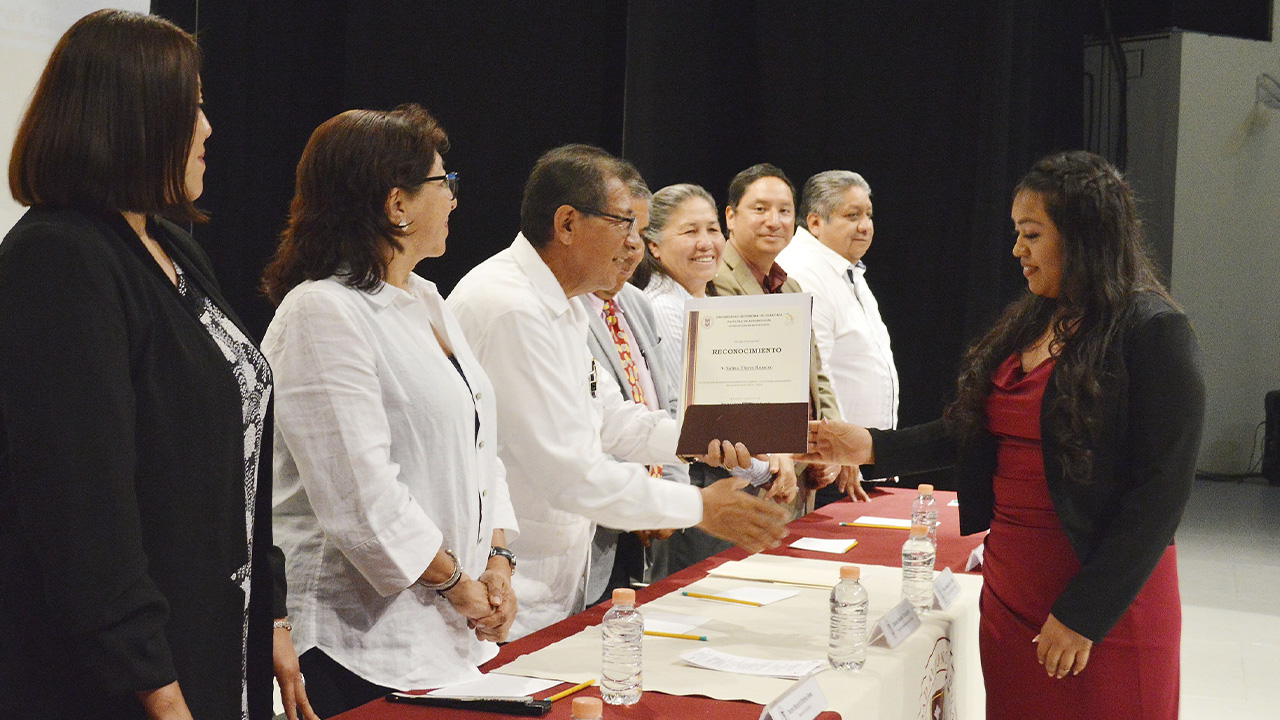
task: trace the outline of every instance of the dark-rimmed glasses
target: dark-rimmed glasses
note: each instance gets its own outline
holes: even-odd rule
[[[457,198],[459,183],[459,177],[457,172],[450,172],[443,175],[433,176],[425,178],[423,182],[443,181],[446,187],[450,190],[453,199]]]
[[[617,215],[594,209],[569,205],[581,213],[606,219],[618,223],[625,223],[625,231],[629,235],[636,221],[636,217],[630,217]]]

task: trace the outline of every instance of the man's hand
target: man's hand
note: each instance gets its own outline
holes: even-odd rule
[[[789,455],[778,453],[770,454],[768,459],[770,472],[774,477],[767,485],[764,497],[777,503],[788,504],[794,500],[798,491],[796,474],[794,462]]]
[[[840,466],[841,470],[836,482],[838,490],[849,497],[852,502],[869,502],[869,496],[862,486],[860,470],[856,467],[850,466]]]
[[[273,671],[280,690],[281,700],[287,720],[320,720],[310,705],[306,695],[304,683],[295,649],[292,643],[289,630],[282,628],[273,628]]]
[[[808,432],[808,452],[796,459],[804,461],[835,463],[845,465],[860,465],[874,463],[874,452],[871,435],[866,428],[838,421],[823,420],[809,421]]]
[[[738,491],[748,483],[745,479],[725,478],[701,489],[703,504],[703,519],[697,526],[707,533],[735,544],[753,553],[778,546],[787,533],[786,526],[787,511],[783,507]]]
[[[745,445],[741,443],[735,443],[725,440],[714,440],[709,443],[707,455],[695,456],[694,459],[713,467],[723,467],[729,470],[750,467],[752,457]]]
[[[489,592],[488,602],[492,612],[488,617],[471,621],[467,624],[475,630],[477,639],[504,642],[517,612],[516,598],[510,583],[510,571],[509,564],[504,558],[496,557],[491,559],[490,567],[477,579]],[[494,561],[501,564],[499,567]]]
[[[1092,641],[1067,627],[1050,614],[1039,633],[1032,641],[1037,644],[1036,652],[1038,660],[1044,667],[1049,677],[1063,678],[1067,673],[1078,674],[1086,667],[1092,646]]]

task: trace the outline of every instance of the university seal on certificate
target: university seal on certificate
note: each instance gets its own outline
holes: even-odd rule
[[[745,444],[754,453],[801,453],[806,451],[809,393],[812,298],[807,292],[771,295],[700,298],[686,300],[685,343],[678,452],[682,454],[701,454],[713,439],[728,439]]]

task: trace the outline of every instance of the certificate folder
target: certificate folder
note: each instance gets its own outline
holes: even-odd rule
[[[808,402],[798,403],[752,403],[690,406],[686,409],[678,445],[678,453],[682,455],[700,455],[706,453],[710,441],[723,439],[743,443],[752,453],[806,453],[807,436]]]
[[[754,453],[805,453],[809,412],[809,389],[811,329],[811,297],[805,293],[689,299],[686,303],[686,323],[679,454],[704,454],[710,441],[720,439],[744,443]]]

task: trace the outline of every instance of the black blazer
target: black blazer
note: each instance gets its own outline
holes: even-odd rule
[[[178,681],[196,719],[240,717],[243,592],[230,576],[246,559],[243,437],[240,389],[216,345],[122,216],[33,207],[0,243],[0,662],[0,718],[144,717],[134,692]],[[270,462],[260,465],[255,518],[249,637],[250,706],[254,717],[271,717],[271,608]],[[207,257],[188,235],[169,222],[151,221],[149,232],[214,303],[234,319],[214,280]]]
[[[1112,348],[1103,385],[1102,439],[1094,449],[1095,468],[1089,485],[1064,479],[1059,450],[1064,431],[1045,411],[1058,393],[1052,372],[1041,405],[1042,454],[1049,491],[1064,530],[1083,567],[1054,603],[1052,614],[1066,626],[1098,643],[1123,615],[1173,538],[1192,487],[1204,413],[1204,390],[1199,349],[1187,318],[1157,295],[1142,292],[1130,301],[1120,344]],[[961,533],[970,534],[988,529],[993,512],[992,476],[996,466],[996,439],[987,434],[961,453],[939,421],[900,430],[871,430],[876,464],[863,470],[866,476],[894,476],[954,467],[960,504]]]

